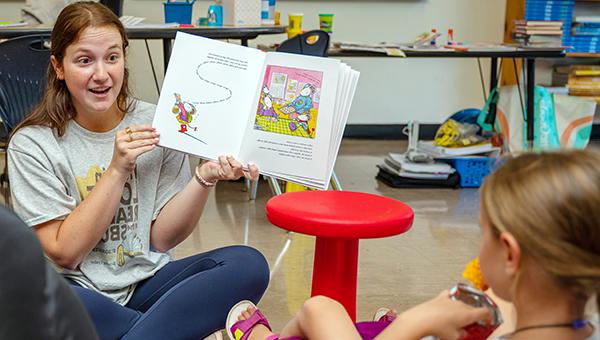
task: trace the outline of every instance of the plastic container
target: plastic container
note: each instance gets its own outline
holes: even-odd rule
[[[165,23],[191,24],[192,20],[192,11],[195,0],[190,1],[182,2],[164,2]]]
[[[215,3],[215,4],[210,5],[208,9],[208,26],[222,26],[223,24],[223,7],[219,4]]]
[[[437,159],[447,163],[456,169],[460,176],[460,187],[465,188],[478,188],[482,184],[484,179],[493,169],[496,158],[492,157],[455,157],[457,158],[441,159]]]
[[[480,308],[481,307],[486,308],[491,316],[491,320],[487,321],[478,321],[463,328],[463,334],[460,338],[460,340],[482,340],[487,339],[490,334],[502,323],[502,317],[500,313],[500,310],[494,301],[487,295],[483,292],[469,285],[462,283],[460,283],[450,289],[449,293],[452,300],[459,301],[471,306]]]
[[[319,21],[320,29],[328,33],[332,33],[333,25],[333,20],[334,14],[319,14]]]
[[[289,13],[288,16],[288,39],[302,33],[302,20],[303,14],[301,13]]]

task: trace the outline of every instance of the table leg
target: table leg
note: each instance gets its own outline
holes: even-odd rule
[[[340,239],[317,237],[316,240],[312,284],[312,291],[311,296],[322,295],[329,297],[339,302],[344,306],[350,317],[354,322],[356,319],[356,299],[358,247],[359,239]]]
[[[497,86],[498,82],[497,76],[498,68],[498,58],[494,57],[491,58],[490,91],[489,95],[491,95],[493,89]],[[490,124],[494,126],[496,118],[496,107],[497,103],[492,101],[489,108],[489,114],[486,116],[485,123]]]
[[[498,58],[492,56],[491,61],[490,88],[490,92],[497,86],[497,82],[498,62]]]
[[[167,70],[169,60],[170,58],[172,46],[171,48],[171,39],[162,39],[163,41],[163,58],[165,75]]]
[[[527,133],[527,150],[533,150],[534,128],[534,100],[535,72],[535,58],[526,58],[526,74],[526,111]]]

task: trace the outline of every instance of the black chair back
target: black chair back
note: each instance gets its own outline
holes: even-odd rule
[[[278,52],[284,52],[298,54],[327,57],[327,50],[328,52],[330,38],[328,33],[321,30],[312,30],[295,36],[281,43],[281,44],[277,49]]]
[[[50,35],[46,34],[24,36],[0,42],[0,115],[7,135],[21,121],[40,100],[46,85],[46,74],[50,58],[50,52],[48,46]]]

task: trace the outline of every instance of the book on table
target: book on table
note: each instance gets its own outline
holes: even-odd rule
[[[557,20],[524,20],[520,19],[522,20],[515,20],[513,21],[516,26],[527,26],[529,27],[538,26],[551,27],[549,26],[556,27],[562,27],[563,23],[563,21]]]
[[[336,59],[324,58],[277,52],[266,53],[259,50],[178,32],[175,40],[153,122],[160,135],[159,145],[211,160],[216,160],[221,155],[232,155],[245,166],[250,162],[257,164],[262,174],[321,189],[327,188],[333,169],[359,76],[358,72]]]

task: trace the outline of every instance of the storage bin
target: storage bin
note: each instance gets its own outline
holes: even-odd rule
[[[165,23],[191,24],[192,20],[192,11],[195,0],[190,1],[180,2],[164,2],[164,7]]]
[[[478,188],[482,184],[485,177],[493,170],[496,159],[495,157],[455,157],[457,158],[437,159],[447,163],[453,167],[460,174],[460,187],[465,188]]]

